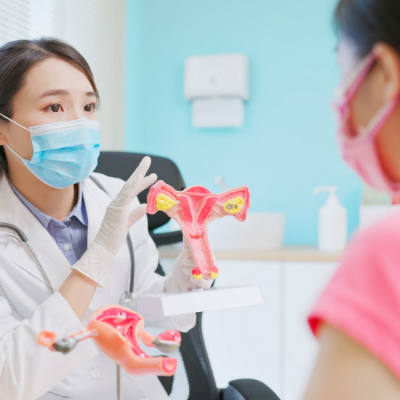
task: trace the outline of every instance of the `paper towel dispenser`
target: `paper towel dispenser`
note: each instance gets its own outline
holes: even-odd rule
[[[244,118],[244,101],[249,100],[248,69],[248,60],[246,56],[242,54],[219,54],[215,55],[191,56],[186,59],[185,68],[184,93],[187,100],[191,101],[192,105],[192,125],[199,128],[226,127],[239,127],[243,126]]]

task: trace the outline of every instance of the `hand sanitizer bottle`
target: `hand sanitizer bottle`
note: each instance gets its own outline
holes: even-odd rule
[[[324,187],[318,187],[314,189],[313,194],[315,195],[321,192],[329,192],[326,203],[319,210],[318,246],[320,251],[329,252],[340,252],[345,248],[347,241],[347,209],[341,204],[337,194],[338,188],[334,186],[328,186]]]

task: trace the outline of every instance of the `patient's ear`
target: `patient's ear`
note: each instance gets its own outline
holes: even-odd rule
[[[373,49],[373,53],[379,63],[383,73],[384,85],[383,84],[382,101],[386,103],[390,102],[400,96],[400,58],[398,52],[389,45],[385,43],[377,43]]]

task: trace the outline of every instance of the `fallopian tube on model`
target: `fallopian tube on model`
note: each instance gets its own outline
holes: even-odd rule
[[[244,186],[226,192],[221,194],[214,194],[205,188],[200,186],[196,186],[188,188],[182,191],[177,191],[173,188],[162,181],[158,181],[150,190],[147,199],[147,213],[154,214],[158,211],[162,211],[179,223],[183,234],[190,246],[196,265],[192,273],[195,279],[201,279],[204,277],[210,277],[215,280],[218,276],[218,269],[214,264],[214,260],[207,236],[208,230],[208,223],[218,218],[231,215],[241,221],[246,219],[248,209],[250,205],[250,196],[248,188]]]
[[[177,359],[160,356],[156,357],[149,357],[141,348],[138,341],[139,337],[146,347],[155,347],[162,352],[169,353],[179,348],[181,340],[181,334],[173,329],[156,336],[152,336],[144,330],[144,322],[141,315],[127,308],[117,305],[110,305],[101,308],[94,312],[90,318],[87,329],[62,339],[56,340],[56,336],[53,332],[43,331],[37,337],[37,342],[53,351],[57,351],[66,354],[73,350],[80,341],[90,338],[94,339],[101,350],[110,358],[125,369],[127,373],[135,375],[145,375],[172,376],[177,370]]]

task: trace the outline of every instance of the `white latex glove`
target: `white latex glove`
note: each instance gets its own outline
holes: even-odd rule
[[[136,196],[145,189],[155,183],[157,177],[155,173],[145,177],[151,163],[150,157],[145,157],[137,168],[122,188],[114,200],[109,204],[100,229],[91,245],[81,258],[71,269],[75,269],[97,282],[99,287],[103,287],[111,268],[111,264],[113,259],[126,239],[128,232],[132,225],[145,215],[147,204],[142,204],[130,212],[130,207],[131,203]]]
[[[171,274],[167,276],[165,283],[165,288],[166,292],[178,292],[201,288],[206,289],[210,288],[214,280],[210,278],[197,279],[193,277],[192,270],[196,267],[193,255],[184,237],[183,244],[184,242],[184,250],[180,254],[176,260]],[[217,262],[214,256],[214,262],[217,266]]]

